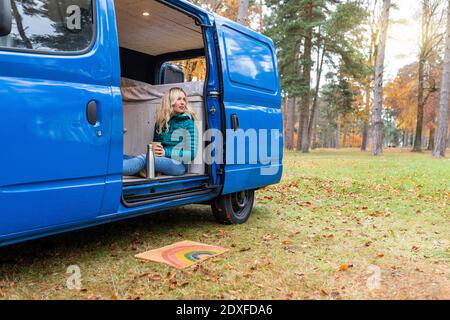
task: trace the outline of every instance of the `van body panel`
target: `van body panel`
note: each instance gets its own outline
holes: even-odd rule
[[[224,121],[226,136],[225,146],[226,154],[225,174],[222,195],[249,189],[255,189],[279,182],[282,174],[282,164],[283,150],[281,98],[275,49],[272,41],[266,37],[223,17],[215,16],[220,55],[223,92]],[[245,148],[238,144],[237,134],[245,134]],[[233,117],[238,121],[238,128],[234,128]]]
[[[0,226],[0,234],[5,235],[18,232],[95,218],[101,211],[110,152],[112,120],[111,69],[111,59],[109,38],[104,36],[108,31],[105,1],[99,0],[97,4],[96,41],[90,52],[79,55],[64,55],[15,52],[0,50],[0,89],[1,101],[0,134],[3,138],[0,144],[2,152],[0,163],[4,169],[0,174],[0,201],[1,205]],[[90,101],[96,101],[98,121],[94,126],[88,123],[86,114],[87,106]]]
[[[109,46],[109,52],[111,56],[111,112],[111,135],[108,161],[107,168],[107,174],[105,182],[104,196],[102,202],[102,206],[99,215],[105,215],[117,212],[119,208],[122,191],[123,152],[123,111],[122,98],[120,88],[120,58],[119,51],[118,34],[114,4],[115,1],[107,0],[105,13],[107,17],[108,24],[107,26],[108,30],[104,36],[108,38]]]
[[[24,232],[19,232],[12,234],[4,235],[0,235],[0,246],[3,246],[48,236],[66,232],[73,231],[104,224],[141,216],[156,213],[162,210],[173,208],[184,205],[209,201],[214,198],[213,194],[185,198],[175,201],[168,201],[162,202],[157,205],[151,205],[132,208],[128,208],[120,204],[118,209],[115,213],[98,217],[94,219],[90,219],[85,221],[81,221],[31,230]]]

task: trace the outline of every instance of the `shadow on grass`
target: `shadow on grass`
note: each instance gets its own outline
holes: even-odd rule
[[[4,247],[0,247],[0,275],[16,271],[19,264],[21,270],[27,270],[32,264],[52,264],[61,261],[74,260],[84,253],[94,253],[98,251],[109,251],[112,247],[121,249],[128,248],[138,235],[150,235],[153,239],[170,238],[175,235],[180,236],[180,232],[187,235],[200,229],[209,228],[217,225],[213,217],[209,206],[196,205],[178,208],[120,221],[38,239]]]

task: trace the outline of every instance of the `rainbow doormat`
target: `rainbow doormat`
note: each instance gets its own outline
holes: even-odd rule
[[[143,260],[164,263],[179,269],[183,269],[211,258],[222,254],[228,251],[228,249],[199,243],[190,241],[183,241],[165,247],[149,251],[136,255],[135,257]]]

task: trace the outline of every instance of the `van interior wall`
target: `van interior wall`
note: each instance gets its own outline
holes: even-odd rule
[[[148,83],[153,85],[157,83],[157,75],[159,72],[158,67],[157,58],[153,56],[125,48],[120,47],[120,59],[121,75],[122,77],[140,81]]]
[[[159,84],[159,74],[161,66],[164,62],[191,59],[201,57],[205,57],[205,49],[203,48],[178,52],[174,52],[163,54],[158,56],[154,56],[122,47],[120,47],[120,59],[121,77],[139,81],[154,85]]]

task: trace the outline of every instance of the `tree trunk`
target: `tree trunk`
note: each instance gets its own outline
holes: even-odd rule
[[[312,149],[316,149],[318,145],[317,142],[317,130],[318,114],[319,108],[317,105],[315,115],[313,121],[313,127],[312,129],[313,131],[311,143],[311,147]]]
[[[422,152],[422,133],[423,129],[424,107],[425,103],[424,92],[424,75],[425,61],[422,57],[419,62],[419,69],[418,78],[419,82],[418,93],[417,118],[415,139],[413,149],[414,152]]]
[[[448,125],[448,114],[450,82],[450,1],[448,1],[447,16],[447,32],[445,44],[445,53],[440,95],[440,104],[439,111],[437,132],[434,151],[432,156],[439,157],[445,157],[446,149],[447,145]]]
[[[367,149],[368,140],[369,132],[369,128],[370,108],[370,92],[371,88],[370,87],[370,82],[366,87],[365,89],[366,93],[366,104],[364,114],[364,121],[363,125],[362,138],[361,151],[366,151]]]
[[[408,137],[406,130],[403,130],[402,137],[402,147],[405,147],[407,145],[407,141]]]
[[[383,125],[382,118],[383,94],[383,81],[384,65],[387,36],[387,32],[389,24],[389,16],[391,4],[391,0],[383,0],[383,11],[380,43],[379,44],[377,54],[377,58],[375,76],[374,101],[374,105],[372,117],[372,128],[373,132],[372,152],[374,156],[381,155],[383,150],[382,129]]]
[[[431,151],[434,150],[435,133],[435,129],[432,125],[430,128],[429,134],[428,145],[427,150]]]
[[[317,77],[316,82],[315,92],[314,95],[313,100],[310,117],[308,127],[308,137],[306,143],[306,147],[307,153],[309,150],[311,145],[311,141],[312,137],[313,127],[315,123],[316,115],[317,104],[319,91],[320,89],[320,84],[323,67],[324,58],[325,54],[325,44],[323,47],[322,54],[320,54],[320,50],[318,50],[318,65],[316,77]],[[320,28],[319,31],[320,33]]]
[[[27,49],[33,49],[31,42],[27,36],[24,29],[22,21],[22,17],[20,14],[16,5],[16,1],[11,1],[11,6],[15,20],[18,32]]]
[[[346,148],[347,146],[347,142],[348,128],[345,122],[344,123],[344,127],[343,142],[343,147]]]
[[[293,150],[294,148],[294,136],[295,114],[295,98],[289,97],[290,98],[286,98],[286,130],[285,145],[288,150]]]
[[[284,142],[286,137],[287,119],[287,109],[286,102],[287,104],[287,99],[286,97],[282,99],[282,116],[283,128],[283,132]]]
[[[311,76],[312,62],[311,58],[312,54],[312,45],[313,29],[314,28],[310,27],[306,34],[304,48],[304,54],[303,58],[304,62],[303,71],[303,79],[304,83],[305,93],[302,98],[301,103],[301,112],[300,123],[299,128],[301,128],[301,133],[300,138],[298,142],[297,149],[302,151],[304,153],[308,153],[309,149],[308,136],[309,138],[308,129],[309,115],[311,95]],[[313,5],[312,1],[308,1],[307,5],[306,3],[307,17],[308,21],[313,21]]]
[[[237,22],[243,25],[247,25],[248,19],[248,14],[249,0],[239,0],[238,13],[238,15]]]
[[[340,141],[341,125],[339,120],[338,118],[337,124],[335,140],[335,147],[336,149],[340,149]]]

